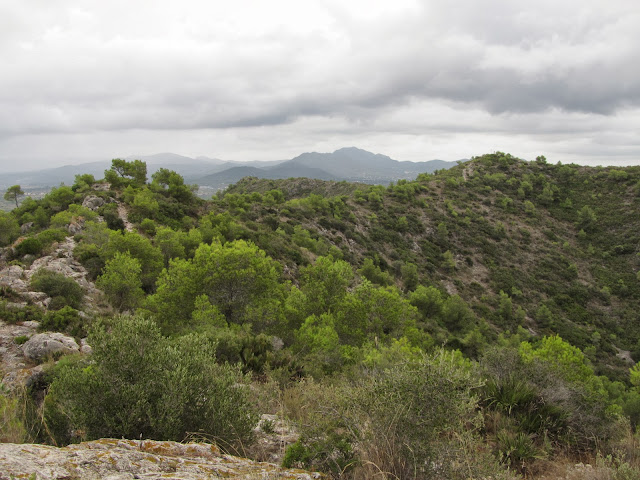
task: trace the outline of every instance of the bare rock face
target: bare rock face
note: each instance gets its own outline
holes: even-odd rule
[[[67,225],[66,230],[72,235],[76,235],[76,234],[81,232],[84,226],[85,221],[81,218],[78,218]]]
[[[256,436],[256,440],[249,450],[250,456],[259,460],[278,464],[282,463],[287,446],[295,442],[299,439],[300,435],[292,425],[277,415],[267,414],[262,414],[260,421],[254,429]]]
[[[22,235],[26,234],[29,231],[33,228],[34,222],[27,222],[22,225],[20,229]]]
[[[21,347],[15,340],[20,337],[24,338],[34,335],[38,326],[38,322],[25,322],[21,325],[11,325],[0,321],[0,370],[3,375],[0,382],[10,389],[16,386],[21,385],[34,373],[32,368],[28,366]]]
[[[109,183],[103,182],[105,183],[94,183],[91,188],[96,191],[109,191],[111,188],[111,184]]]
[[[209,444],[182,444],[171,442],[102,439],[61,448],[39,445],[0,444],[0,480],[8,480],[14,478],[27,478],[34,473],[38,480],[71,479],[96,480],[152,479],[199,480],[220,478],[235,479],[255,479],[308,480],[321,478],[320,474],[281,468],[273,464],[256,462],[223,454],[216,446]]]
[[[0,286],[9,287],[15,291],[20,292],[26,291],[27,287],[27,284],[24,279],[24,271],[22,267],[16,265],[12,265],[5,268],[0,272]]]
[[[80,348],[74,339],[61,333],[54,333],[48,332],[34,335],[23,345],[22,349],[26,358],[39,363],[48,357],[56,355],[61,355],[80,352]]]
[[[105,204],[105,200],[100,197],[92,195],[86,196],[82,204],[83,207],[88,208],[94,211]]]

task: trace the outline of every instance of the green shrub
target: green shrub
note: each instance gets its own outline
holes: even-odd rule
[[[4,321],[10,324],[14,324],[26,321],[40,321],[43,313],[41,308],[33,305],[27,305],[23,307],[13,306],[9,306],[6,301],[0,301],[0,318]]]
[[[322,389],[304,384],[304,392],[298,392],[303,398],[294,402],[288,396],[285,403],[291,414],[301,416],[302,430],[300,445],[290,450],[288,460],[301,462],[306,459],[305,467],[348,474],[349,478],[374,478],[383,472],[383,478],[437,478],[460,479],[489,477],[500,478],[502,473],[496,461],[481,451],[476,433],[482,421],[478,413],[474,390],[479,387],[479,380],[470,363],[463,361],[460,354],[440,351],[419,361],[400,364],[384,370],[373,370],[359,378],[355,383],[346,381],[335,388],[323,384]]]
[[[69,306],[64,306],[55,312],[55,310],[47,312],[44,316],[39,326],[39,331],[52,331],[69,333],[76,337],[83,337],[86,333],[82,320],[77,310]]]
[[[105,261],[101,254],[101,250],[99,246],[93,243],[83,242],[76,246],[73,253],[75,258],[84,266],[88,273],[89,278],[93,281],[100,275],[105,265]]]
[[[576,377],[574,360],[566,350],[560,357],[568,362],[569,375],[556,365],[540,358],[528,358],[509,348],[492,348],[486,352],[481,362],[487,377],[486,385],[483,389],[481,402],[485,407],[485,413],[498,412],[509,421],[508,436],[510,440],[523,445],[529,440],[509,437],[521,432],[535,439],[535,448],[543,452],[547,447],[569,449],[580,452],[604,445],[615,438],[616,432],[612,419],[606,411],[607,403],[604,397],[590,390],[590,383],[597,378],[592,374],[581,379]]]
[[[106,262],[103,273],[98,279],[96,283],[97,287],[103,290],[111,305],[118,310],[122,311],[135,308],[140,302],[144,296],[141,280],[141,268],[139,260],[131,256],[128,252],[124,253],[116,252],[115,256]]]
[[[48,307],[52,309],[61,308],[67,305],[74,308],[78,308],[83,300],[84,293],[82,288],[74,280],[56,272],[51,271],[44,269],[39,269],[32,277],[30,283],[31,288],[45,293],[52,298],[52,302]]]
[[[68,234],[66,230],[60,229],[48,229],[39,233],[36,238],[40,241],[43,249],[49,246],[55,242],[60,242],[64,240]]]
[[[82,433],[82,439],[108,438],[143,438],[182,441],[190,434],[198,434],[217,441],[223,449],[237,453],[241,447],[248,446],[253,437],[253,428],[259,420],[248,401],[249,392],[240,373],[232,367],[216,363],[212,345],[202,337],[192,334],[173,340],[162,337],[158,328],[152,320],[137,316],[115,317],[110,326],[100,322],[92,328],[89,338],[93,351],[91,362],[67,363],[57,371],[44,403],[44,419],[57,444],[63,444],[75,440],[71,433]]]
[[[287,447],[282,461],[282,465],[284,468],[303,467],[309,463],[311,459],[311,454],[308,448],[303,445],[299,440]]]
[[[112,230],[120,230],[125,231],[125,226],[123,220],[119,217],[118,210],[118,205],[115,203],[108,203],[99,209],[98,211],[104,218],[108,228]]]
[[[20,399],[9,395],[4,391],[4,385],[0,383],[0,443],[23,443],[27,438],[27,433],[23,423],[20,419]]]
[[[150,236],[154,236],[156,233],[156,225],[154,221],[148,218],[144,218],[140,224],[140,229],[145,233]]]
[[[16,219],[10,214],[0,211],[0,247],[3,247],[12,243],[20,234],[20,228],[18,223]]]
[[[34,237],[30,237],[25,239],[15,247],[16,252],[18,256],[22,256],[30,254],[33,255],[37,255],[41,253],[43,247],[42,242],[38,239]]]
[[[535,445],[531,435],[521,432],[515,432],[505,429],[498,432],[496,436],[496,448],[499,452],[501,461],[508,463],[511,467],[523,471],[526,463],[536,459],[544,457],[544,451],[539,448]]]

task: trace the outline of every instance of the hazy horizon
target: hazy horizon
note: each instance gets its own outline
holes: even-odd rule
[[[357,147],[342,147],[331,152],[314,152],[310,151],[300,152],[300,154],[290,158],[266,160],[255,160],[251,159],[237,160],[229,160],[207,155],[203,155],[189,156],[174,152],[159,152],[142,155],[137,154],[124,156],[122,155],[111,158],[107,158],[89,161],[80,161],[73,163],[63,163],[24,170],[16,170],[4,169],[0,170],[1,173],[11,173],[34,172],[39,170],[95,164],[109,162],[114,158],[121,158],[130,160],[137,159],[142,159],[149,162],[149,157],[169,155],[176,155],[190,160],[199,161],[211,161],[211,165],[216,165],[220,163],[251,163],[264,162],[265,164],[283,162],[287,161],[307,153],[332,153],[344,148],[355,148],[360,150],[364,150]],[[435,160],[452,161],[466,160],[461,158],[448,160],[435,159],[416,160],[411,162],[427,162]],[[388,156],[383,152],[370,152],[370,153]],[[401,159],[391,158],[393,160],[402,162],[406,160]],[[4,166],[0,164],[0,169]],[[158,165],[162,163],[155,163]]]

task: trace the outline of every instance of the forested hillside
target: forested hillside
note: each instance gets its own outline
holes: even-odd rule
[[[450,169],[385,186],[295,178],[284,180],[244,179],[205,202],[175,172],[161,168],[148,179],[145,162],[116,160],[100,182],[90,175],[78,175],[73,186],[55,188],[42,200],[25,199],[9,214],[0,213],[1,268],[16,266],[29,272],[30,287],[50,297],[45,306],[7,286],[1,287],[0,319],[12,324],[37,319],[41,330],[54,330],[87,340],[94,352],[50,363],[24,393],[2,394],[12,431],[24,440],[62,444],[103,437],[183,440],[194,433],[214,439],[230,451],[248,453],[259,413],[277,413],[299,426],[301,438],[287,447],[283,465],[317,469],[339,478],[503,478],[545,475],[563,462],[591,461],[602,478],[622,478],[626,471],[638,476],[638,429],[640,407],[640,167],[596,168],[548,163],[543,156],[530,163],[500,152],[475,158]],[[73,256],[102,293],[88,298],[76,282],[28,270],[35,260],[46,255],[71,236]]]

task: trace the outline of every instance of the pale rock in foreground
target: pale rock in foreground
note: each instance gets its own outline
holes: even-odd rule
[[[0,480],[8,480],[14,478],[27,478],[34,473],[38,480],[71,479],[96,480],[101,479],[150,479],[200,480],[221,478],[232,479],[253,479],[308,480],[321,478],[321,474],[283,468],[267,463],[261,463],[224,454],[214,445],[201,443],[183,444],[172,442],[103,439],[62,448],[30,444],[0,444]]]
[[[23,345],[22,349],[26,358],[38,362],[42,361],[49,357],[57,355],[77,353],[81,350],[75,339],[60,333],[53,333],[49,332],[34,335]]]

